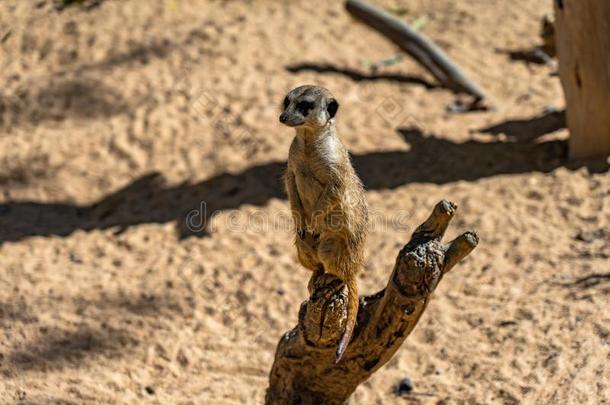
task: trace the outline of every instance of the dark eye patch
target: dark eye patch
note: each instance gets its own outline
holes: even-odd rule
[[[289,98],[286,96],[283,102],[283,107],[285,110],[288,106],[290,102]]]
[[[296,105],[296,108],[302,115],[306,116],[313,107],[313,103],[308,101],[301,101]]]

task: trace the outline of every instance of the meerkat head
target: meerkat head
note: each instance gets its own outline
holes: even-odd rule
[[[334,122],[333,120],[337,112],[339,105],[336,100],[328,90],[322,87],[310,85],[298,87],[290,91],[286,96],[283,102],[282,112],[279,119],[281,123],[291,127],[306,127],[310,129],[318,129]]]

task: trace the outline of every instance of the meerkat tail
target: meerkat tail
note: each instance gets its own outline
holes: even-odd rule
[[[347,316],[345,331],[339,344],[336,351],[336,364],[340,361],[351,339],[356,322],[359,305],[359,299],[357,283],[355,279],[353,279],[346,282],[346,284],[348,291]]]

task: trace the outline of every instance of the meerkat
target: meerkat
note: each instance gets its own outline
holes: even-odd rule
[[[349,154],[337,135],[335,119],[339,104],[329,91],[321,87],[308,85],[292,89],[284,99],[280,122],[296,129],[296,135],[290,147],[285,181],[285,185],[296,230],[295,243],[299,262],[313,273],[309,283],[310,292],[317,277],[326,272],[334,275],[345,283],[348,293],[346,328],[336,351],[336,362],[341,359],[349,343],[355,326],[359,304],[357,276],[363,265],[363,252],[368,220],[368,209],[363,186],[351,163]]]

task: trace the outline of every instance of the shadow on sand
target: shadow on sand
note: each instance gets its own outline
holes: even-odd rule
[[[19,372],[32,371],[37,371],[41,372],[68,367],[75,368],[82,366],[84,361],[102,355],[109,357],[119,357],[126,347],[135,344],[135,340],[120,330],[104,330],[85,327],[75,332],[69,332],[58,330],[47,331],[41,338],[26,345],[21,349],[10,354],[7,360]]]
[[[495,135],[504,134],[522,141],[531,141],[543,135],[554,132],[561,129],[566,128],[566,116],[565,111],[553,111],[528,119],[520,119],[510,120],[478,130],[477,132],[485,133]]]
[[[40,333],[14,351],[5,353],[5,362],[0,362],[0,373],[25,372],[45,372],[67,368],[81,368],[102,358],[116,358],[128,356],[138,344],[137,333],[131,333],[144,321],[157,323],[160,318],[166,317],[170,318],[186,316],[192,313],[192,297],[188,297],[188,292],[182,292],[176,297],[166,294],[143,293],[134,295],[119,293],[104,295],[95,300],[85,296],[71,298],[77,315],[94,322],[100,322],[102,326],[96,327],[85,324],[81,325],[75,330],[66,330],[55,328],[40,327]],[[38,317],[30,306],[23,299],[0,301],[0,326],[38,323]],[[58,309],[50,301],[43,311],[54,311]],[[119,329],[108,325],[112,324],[125,326]],[[28,315],[21,314],[24,309]]]
[[[324,74],[336,74],[345,76],[356,82],[369,81],[390,81],[392,82],[419,85],[423,86],[427,89],[434,89],[441,88],[441,86],[427,81],[425,79],[415,76],[399,74],[385,73],[365,74],[354,69],[341,67],[331,64],[305,63],[301,63],[287,66],[286,70],[292,73],[297,73],[309,71]]]
[[[245,204],[260,206],[275,198],[286,199],[281,181],[286,163],[277,161],[251,167],[241,172],[221,174],[196,184],[187,183],[167,187],[161,173],[151,173],[137,179],[125,187],[90,205],[77,205],[66,203],[43,203],[32,201],[10,201],[0,205],[0,243],[20,240],[31,236],[68,235],[76,230],[114,229],[118,233],[136,224],[176,222],[178,238],[207,235],[205,226],[214,213],[224,210],[236,209]],[[425,135],[413,128],[402,128],[397,131],[410,146],[410,150],[385,151],[352,156],[355,167],[368,190],[391,189],[411,183],[429,183],[442,184],[463,180],[471,181],[495,175],[533,172],[548,172],[562,165],[567,165],[567,142],[556,140],[541,142],[531,142],[531,135],[555,129],[556,125],[540,125],[540,118],[534,118],[530,125],[523,121],[509,121],[484,130],[493,133],[498,131],[530,134],[511,142],[501,141],[483,142],[474,140],[458,143],[432,135]],[[590,167],[594,171],[607,170],[607,163],[601,162]],[[190,221],[200,225],[195,232],[186,225],[187,214]]]
[[[124,96],[121,90],[104,84],[103,79],[107,72],[121,68],[139,68],[155,60],[165,59],[186,45],[197,46],[202,54],[207,52],[208,36],[201,30],[192,30],[180,40],[165,38],[152,38],[145,42],[131,44],[128,50],[109,54],[106,58],[98,61],[85,63],[69,62],[59,70],[32,80],[25,80],[16,88],[11,91],[0,90],[0,128],[43,124],[47,122],[58,122],[69,118],[76,119],[91,119],[104,118],[132,112],[134,105],[141,105],[147,101],[145,97],[131,100]]]

